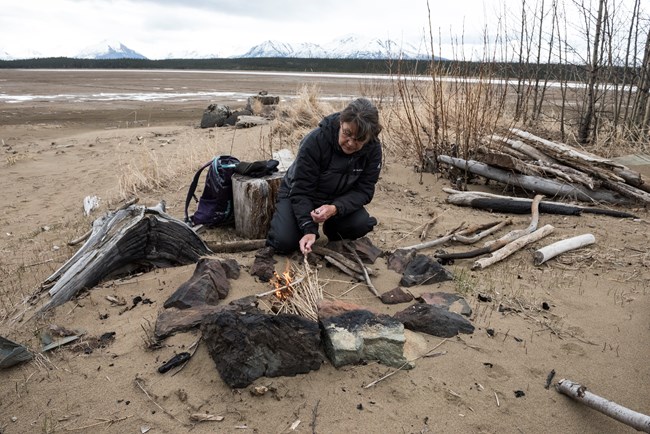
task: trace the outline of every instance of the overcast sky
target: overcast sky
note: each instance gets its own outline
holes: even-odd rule
[[[472,51],[481,52],[484,45],[484,32],[504,34],[502,25],[518,31],[523,0],[428,0],[431,6],[430,19],[426,0],[176,0],[0,0],[0,58],[5,52],[15,57],[54,56],[75,56],[88,47],[96,45],[103,41],[120,42],[148,58],[157,59],[194,52],[225,57],[243,53],[253,46],[268,40],[292,43],[309,42],[323,45],[335,39],[351,34],[392,40],[398,43],[408,42],[425,52],[429,42],[429,20],[432,28],[435,54],[448,58],[473,58]],[[580,39],[584,39],[584,30],[578,28],[585,20],[579,16],[566,20]],[[597,0],[565,1],[568,9],[582,2],[595,13]],[[613,4],[632,4],[634,0],[607,0]],[[526,0],[526,6],[534,8],[542,0]],[[450,35],[457,37],[453,43],[449,43]],[[534,27],[535,20],[530,19],[529,26]],[[461,44],[464,52],[459,54]],[[628,28],[623,23],[619,28]]]
[[[249,0],[245,1],[205,0],[0,0],[0,50],[15,56],[38,54],[45,56],[71,56],[102,41],[118,41],[149,58],[165,58],[171,53],[197,52],[225,56],[241,54],[249,48],[268,39],[291,43],[308,42],[323,44],[347,34],[356,34],[421,45],[429,31],[428,13],[426,0],[322,0],[317,2],[306,0]],[[483,0],[431,0],[431,22],[436,34],[440,28],[446,36],[451,29],[471,40],[482,28],[487,14],[493,17],[495,13],[493,9],[486,10]],[[497,0],[487,0],[488,7],[495,7]]]

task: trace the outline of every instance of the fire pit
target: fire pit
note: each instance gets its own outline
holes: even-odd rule
[[[288,259],[284,272],[280,273],[274,272],[274,276],[269,283],[273,289],[257,295],[258,298],[268,297],[267,300],[270,304],[269,310],[276,314],[295,314],[316,321],[318,320],[318,304],[323,298],[322,288],[318,280],[317,270],[311,267],[305,256],[302,267]]]

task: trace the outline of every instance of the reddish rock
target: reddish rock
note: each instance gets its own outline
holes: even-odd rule
[[[406,292],[399,286],[391,290],[383,293],[380,297],[381,301],[385,304],[393,304],[406,303],[412,301],[414,298],[412,294]]]

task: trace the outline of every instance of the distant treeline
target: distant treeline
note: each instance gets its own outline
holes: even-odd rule
[[[473,77],[489,77],[570,81],[584,81],[587,69],[584,65],[558,64],[532,64],[438,60],[433,61],[419,60],[359,59],[285,58],[225,58],[203,59],[168,59],[160,60],[138,59],[83,59],[60,57],[48,58],[9,60],[0,60],[0,69],[155,69],[196,70],[238,70],[261,71],[315,72],[378,74],[427,75],[434,69],[438,75]],[[624,68],[618,68],[614,76],[624,76]]]

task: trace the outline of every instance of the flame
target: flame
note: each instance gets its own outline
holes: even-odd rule
[[[285,269],[285,271],[279,274],[274,270],[274,276],[270,282],[276,289],[274,293],[277,298],[281,300],[285,300],[293,295],[293,288],[292,286],[294,279],[293,273],[291,271],[291,265],[288,260]]]

